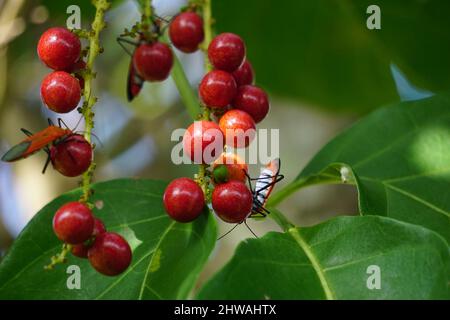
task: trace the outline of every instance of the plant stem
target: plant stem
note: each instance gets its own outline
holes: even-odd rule
[[[206,52],[209,45],[212,39],[212,26],[211,19],[212,15],[211,4],[211,0],[204,0],[202,9],[204,25],[204,35],[205,33],[204,41],[202,45],[205,53],[205,68],[206,72],[212,71],[212,67],[210,63]],[[197,178],[203,191],[206,196],[208,195],[208,182],[205,178],[208,166],[207,164],[200,164],[198,173]],[[207,106],[203,106],[202,120],[209,121],[211,120],[210,115],[210,110]]]
[[[308,186],[320,184],[337,184],[342,182],[338,176],[332,176],[325,173],[315,175],[311,176],[305,178],[297,179],[293,181],[277,192],[271,195],[267,202],[267,207],[273,207],[280,203],[286,198],[298,190]]]
[[[284,232],[288,232],[289,230],[290,229],[295,227],[295,225],[290,222],[280,211],[274,208],[270,208],[270,213],[269,217],[275,221],[280,227]]]
[[[91,136],[94,125],[94,113],[92,109],[97,100],[97,99],[92,93],[92,81],[95,77],[95,73],[93,71],[94,62],[97,56],[101,53],[102,49],[100,45],[99,36],[100,32],[106,27],[106,23],[104,21],[104,15],[110,6],[110,2],[107,0],[93,0],[93,3],[96,9],[95,17],[91,26],[91,30],[89,34],[89,48],[86,66],[86,71],[83,75],[84,81],[84,85],[83,96],[85,101],[82,110],[85,121],[85,129],[84,138],[91,144]],[[82,180],[82,195],[80,201],[87,202],[90,194],[90,185],[95,165],[94,161],[83,175]]]
[[[202,45],[203,46],[203,50],[207,56],[207,50],[210,43],[212,39],[212,17],[211,0],[204,0],[203,5],[203,10],[204,34],[204,41]],[[205,59],[205,68],[207,72],[212,70],[212,67],[207,57]]]
[[[149,34],[150,36],[150,27],[152,23],[152,0],[143,0],[143,12],[141,21],[142,25],[142,29],[143,29],[147,39],[150,39]]]
[[[178,58],[174,54],[174,63],[171,74],[172,78],[174,81],[180,94],[182,102],[186,107],[191,118],[195,120],[200,113],[199,101],[193,91],[188,80],[181,64]]]
[[[51,261],[49,265],[44,266],[44,269],[47,270],[51,270],[58,264],[64,263],[66,261],[66,257],[68,253],[72,250],[72,246],[68,244],[64,243],[66,244],[63,244],[61,252],[51,257]]]

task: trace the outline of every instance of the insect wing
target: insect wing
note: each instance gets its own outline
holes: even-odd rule
[[[14,146],[9,150],[2,156],[1,160],[7,162],[12,162],[26,157],[31,154],[28,152],[27,154],[27,151],[32,143],[29,141],[24,141]]]
[[[24,140],[20,143],[13,147],[3,155],[2,160],[5,161],[10,162],[18,160],[23,159],[33,154],[46,147],[53,142],[67,135],[71,134],[71,131],[67,129],[63,129],[55,126],[50,126],[45,129],[37,133],[30,136]]]
[[[132,101],[139,93],[140,92],[143,85],[144,80],[138,75],[133,63],[133,58],[130,63],[128,76],[127,85],[127,95],[128,101]]]

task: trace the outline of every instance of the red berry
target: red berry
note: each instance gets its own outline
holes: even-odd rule
[[[245,182],[247,178],[245,173],[248,172],[248,166],[237,154],[231,153],[224,153],[213,163],[213,169],[217,169],[220,165],[224,165],[227,169],[227,181],[235,180]]]
[[[126,270],[131,263],[132,255],[131,249],[127,241],[123,237],[118,234],[109,232],[105,232],[97,236],[92,246],[88,251],[88,258],[91,264],[98,272],[108,276],[114,276],[119,274]]]
[[[58,113],[66,113],[71,111],[76,108],[81,98],[81,90],[79,80],[68,73],[64,71],[56,71],[47,75],[44,79],[41,85],[41,95],[44,102],[48,107],[50,109]]]
[[[254,119],[255,123],[258,123],[264,119],[267,114],[269,110],[269,102],[268,97],[264,90],[256,86],[246,85],[239,88],[237,93],[233,102],[233,106],[237,109],[247,112]]]
[[[77,134],[73,134],[54,145],[50,149],[50,158],[54,168],[65,176],[74,177],[84,173],[90,166],[92,159],[92,145],[82,136]]]
[[[214,38],[211,42],[208,48],[208,57],[212,65],[217,69],[226,71],[231,72],[235,71],[244,61],[246,51],[244,42],[238,35],[231,33],[222,33]]]
[[[254,75],[254,71],[252,66],[248,60],[245,60],[243,64],[237,69],[232,73],[238,87],[245,85],[249,85],[253,83]]]
[[[255,128],[255,123],[252,117],[247,113],[243,111],[234,109],[233,110],[227,111],[221,118],[219,122],[219,126],[223,133],[225,137],[225,144],[232,147],[236,148],[240,148],[247,147],[250,143],[255,138],[256,132]]]
[[[230,181],[222,184],[216,185],[212,194],[212,205],[215,212],[223,221],[231,223],[240,223],[245,220],[250,213],[251,212],[253,199],[252,194],[248,188],[244,183],[237,181]]]
[[[199,92],[201,99],[205,105],[214,108],[223,108],[227,106],[231,103],[235,96],[237,91],[237,86],[235,81],[233,77],[230,73],[224,71],[218,70],[213,70],[205,75],[202,80],[199,87]]]
[[[202,18],[197,14],[193,12],[185,12],[178,15],[171,23],[169,28],[169,32],[170,38],[174,46],[183,52],[187,53],[191,53],[197,50],[199,45],[204,39],[203,22]]]
[[[88,251],[91,246],[92,246],[92,242],[88,244],[84,243],[82,244],[74,245],[71,250],[72,254],[78,257],[83,258],[87,258],[88,256]],[[100,219],[96,218],[94,218],[94,228],[91,237],[95,237],[94,238],[100,234],[105,233],[106,229],[103,223]],[[91,239],[86,240],[89,242],[90,240]]]
[[[186,131],[183,138],[183,149],[185,154],[196,164],[206,164],[212,162],[219,157],[223,150],[224,138],[223,134],[219,126],[215,122],[202,120],[203,121],[197,121],[190,125]]]
[[[179,178],[172,181],[167,187],[164,193],[163,200],[166,211],[171,218],[179,222],[190,222],[196,219],[202,213],[205,203],[204,195],[202,190],[198,184],[194,180],[187,178]]]
[[[91,237],[94,227],[94,218],[90,209],[85,204],[78,202],[69,202],[58,209],[53,219],[53,229],[58,238],[68,244],[80,244],[87,240]]]
[[[153,42],[155,43],[144,44],[140,45],[135,51],[133,58],[134,66],[141,77],[148,81],[163,81],[169,76],[173,63],[173,55],[171,49],[167,45],[160,42]]]
[[[49,29],[43,33],[39,40],[37,49],[39,58],[49,67],[55,70],[65,70],[70,68],[79,58],[81,50],[81,44],[78,37],[67,29],[59,27],[55,27]]]

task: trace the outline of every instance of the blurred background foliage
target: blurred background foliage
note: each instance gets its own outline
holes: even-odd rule
[[[216,32],[230,31],[240,34],[247,43],[247,54],[256,72],[256,84],[266,89],[271,97],[271,112],[258,128],[280,128],[280,152],[285,180],[290,181],[321,147],[341,130],[374,108],[403,99],[417,99],[450,88],[450,18],[450,1],[441,0],[380,0],[375,2],[381,9],[381,30],[368,30],[366,26],[367,8],[374,1],[356,0],[212,0]],[[191,121],[181,102],[172,79],[156,84],[145,84],[140,96],[131,103],[126,102],[125,89],[130,58],[115,41],[125,27],[131,27],[140,16],[138,3],[132,0],[114,0],[112,9],[107,14],[108,27],[101,36],[105,52],[98,59],[95,67],[98,72],[94,87],[100,102],[96,106],[96,134],[99,140],[96,150],[97,169],[95,179],[99,181],[126,176],[169,180],[175,177],[192,175],[197,168],[188,165],[174,166],[169,158],[175,142],[169,141],[172,129],[186,127]],[[65,25],[67,6],[75,4],[80,7],[83,27],[87,29],[95,11],[89,0],[0,0],[0,149],[2,153],[9,147],[23,139],[20,128],[38,131],[46,126],[46,118],[55,119],[59,116],[47,110],[40,100],[40,82],[49,71],[37,58],[36,46],[41,33],[51,26]],[[13,164],[0,163],[0,252],[4,253],[25,224],[41,207],[59,194],[77,186],[79,179],[62,177],[51,169],[44,175],[40,174],[46,155],[40,154]],[[351,186],[320,186],[307,189],[280,205],[298,225],[310,225],[337,213],[356,213],[356,192]],[[237,242],[252,235],[244,228],[239,229],[219,243],[221,248],[206,271],[207,275],[230,256]],[[183,64],[194,91],[204,73],[202,53],[187,55],[176,52]],[[174,15],[186,0],[153,0],[157,13],[165,18]],[[250,223],[257,234],[277,228],[269,221]],[[62,117],[73,128],[81,117],[76,111]],[[256,175],[260,167],[252,165],[251,172]],[[228,230],[229,225],[221,225],[221,232]]]

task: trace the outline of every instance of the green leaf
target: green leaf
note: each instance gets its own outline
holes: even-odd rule
[[[273,205],[292,192],[304,186],[320,183],[342,183],[342,170],[348,171],[349,182],[356,184],[359,194],[359,212],[364,215],[373,213],[424,226],[439,233],[450,242],[450,195],[448,191],[450,186],[450,95],[442,95],[418,101],[404,103],[378,110],[360,121],[326,145],[312,160],[290,186],[273,196],[269,204]]]
[[[197,277],[214,246],[217,237],[215,221],[211,214],[206,213],[193,223],[185,224],[176,223],[167,216],[162,206],[162,195],[167,183],[148,180],[122,179],[95,184],[92,202],[103,205],[103,209],[94,209],[94,214],[103,220],[108,230],[117,232],[125,237],[133,248],[133,259],[130,267],[122,274],[116,277],[109,277],[99,274],[91,267],[86,259],[80,259],[69,254],[67,264],[56,266],[54,270],[45,271],[44,266],[48,264],[51,256],[61,250],[61,244],[52,231],[52,219],[55,212],[62,204],[79,198],[80,191],[76,190],[61,196],[42,209],[32,220],[18,238],[0,266],[0,299],[182,299],[188,297]],[[69,290],[65,284],[70,275],[65,273],[68,265],[78,265],[81,270],[81,289]]]
[[[298,99],[333,110],[363,112],[387,103],[398,101],[397,90],[391,74],[390,63],[395,63],[412,83],[424,89],[441,91],[450,89],[450,59],[450,21],[448,17],[450,2],[437,0],[421,1],[400,0],[402,1],[380,0],[375,2],[368,0],[315,0],[280,1],[274,0],[216,0],[212,3],[217,32],[234,32],[242,36],[247,46],[247,54],[255,68],[257,83],[278,95]],[[366,27],[367,7],[375,3],[381,8],[381,30],[370,30]]]
[[[250,239],[240,244],[230,262],[203,287],[198,297],[202,299],[444,299],[448,297],[448,286],[450,262],[448,247],[443,238],[428,229],[382,217],[368,216],[366,217],[339,217],[313,227],[301,228],[292,228],[286,233],[278,233],[272,232],[259,239]],[[381,289],[368,289],[368,284],[374,284],[375,275],[369,266],[379,266]]]

